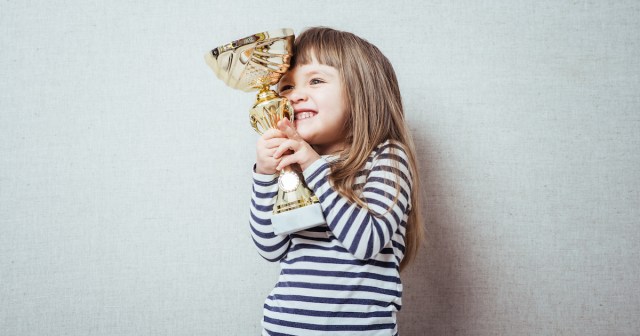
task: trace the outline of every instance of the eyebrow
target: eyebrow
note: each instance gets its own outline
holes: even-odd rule
[[[304,76],[309,76],[319,74],[330,76],[334,76],[335,75],[328,72],[321,70],[315,69],[303,73]]]
[[[302,73],[302,76],[307,77],[319,74],[331,77],[336,77],[338,76],[327,72],[320,69],[312,69]],[[278,84],[278,85],[282,85],[284,83],[289,82],[293,82],[293,78],[290,73],[286,73],[282,78]]]

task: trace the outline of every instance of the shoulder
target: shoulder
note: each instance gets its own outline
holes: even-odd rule
[[[401,164],[406,167],[409,167],[409,158],[407,152],[407,147],[399,141],[393,140],[386,140],[380,144],[372,151],[371,156],[374,161],[384,161],[388,160],[391,161],[395,161]]]

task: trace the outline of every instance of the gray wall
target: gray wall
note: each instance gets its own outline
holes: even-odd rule
[[[396,66],[410,124],[417,142],[424,185],[426,220],[430,239],[414,266],[404,274],[404,308],[399,317],[402,335],[637,335],[640,331],[640,209],[640,5],[637,1],[425,2],[297,2],[247,2],[188,1],[180,4],[120,1],[5,2],[0,3],[0,333],[4,335],[258,335],[263,301],[276,279],[279,266],[263,261],[254,250],[248,231],[248,202],[256,136],[250,129],[246,115],[254,95],[231,90],[218,81],[202,60],[204,52],[227,41],[272,28],[324,25],[354,32],[379,46]]]

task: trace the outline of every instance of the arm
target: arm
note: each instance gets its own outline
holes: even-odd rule
[[[376,256],[391,240],[393,235],[403,223],[404,216],[410,211],[411,177],[407,155],[402,147],[389,141],[377,148],[370,171],[363,187],[361,197],[366,206],[351,202],[336,191],[329,182],[330,167],[293,128],[287,120],[278,123],[279,129],[288,137],[275,152],[273,157],[281,159],[276,169],[295,163],[299,164],[302,169],[305,180],[320,201],[327,224],[337,238],[356,258],[364,260]],[[288,150],[293,150],[293,154],[285,154]]]
[[[276,167],[280,160],[274,157],[274,152],[286,139],[284,134],[278,130],[274,129],[269,129],[259,139],[256,145],[256,163],[253,174],[253,186],[250,210],[250,225],[252,238],[261,256],[269,261],[277,261],[284,257],[287,253],[290,241],[289,235],[279,236],[274,234],[271,223],[272,211],[278,191],[277,176],[277,172]]]
[[[287,254],[290,241],[289,235],[282,236],[274,235],[271,223],[272,210],[274,205],[278,189],[277,180],[277,175],[271,175],[259,174],[254,171],[253,176],[253,187],[250,211],[250,225],[252,238],[257,248],[260,255],[268,261],[278,261]]]
[[[403,218],[407,212],[410,202],[411,187],[410,172],[406,153],[399,146],[387,143],[381,147],[379,152],[373,159],[373,163],[362,190],[361,198],[366,204],[366,208],[351,202],[334,190],[328,180],[330,172],[329,164],[323,159],[318,159],[304,170],[303,174],[308,185],[315,193],[319,197],[327,223],[334,234],[350,252],[358,259],[365,260],[376,256],[390,241],[400,225],[405,225]]]

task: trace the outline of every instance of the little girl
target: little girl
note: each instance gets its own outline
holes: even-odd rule
[[[399,88],[394,70],[386,57],[372,44],[350,33],[324,28],[310,28],[296,38],[291,69],[279,83],[279,93],[290,100],[295,112],[295,126],[285,118],[278,123],[278,128],[264,132],[257,144],[257,160],[254,173],[250,220],[252,236],[260,254],[269,261],[280,261],[281,271],[278,282],[264,303],[263,335],[397,335],[396,312],[400,310],[402,289],[399,272],[415,255],[423,233],[419,206],[418,177],[414,147],[405,121]],[[291,164],[298,164],[309,187],[319,199],[327,224],[284,236],[275,235],[271,227],[270,217],[277,192],[277,171]]]

